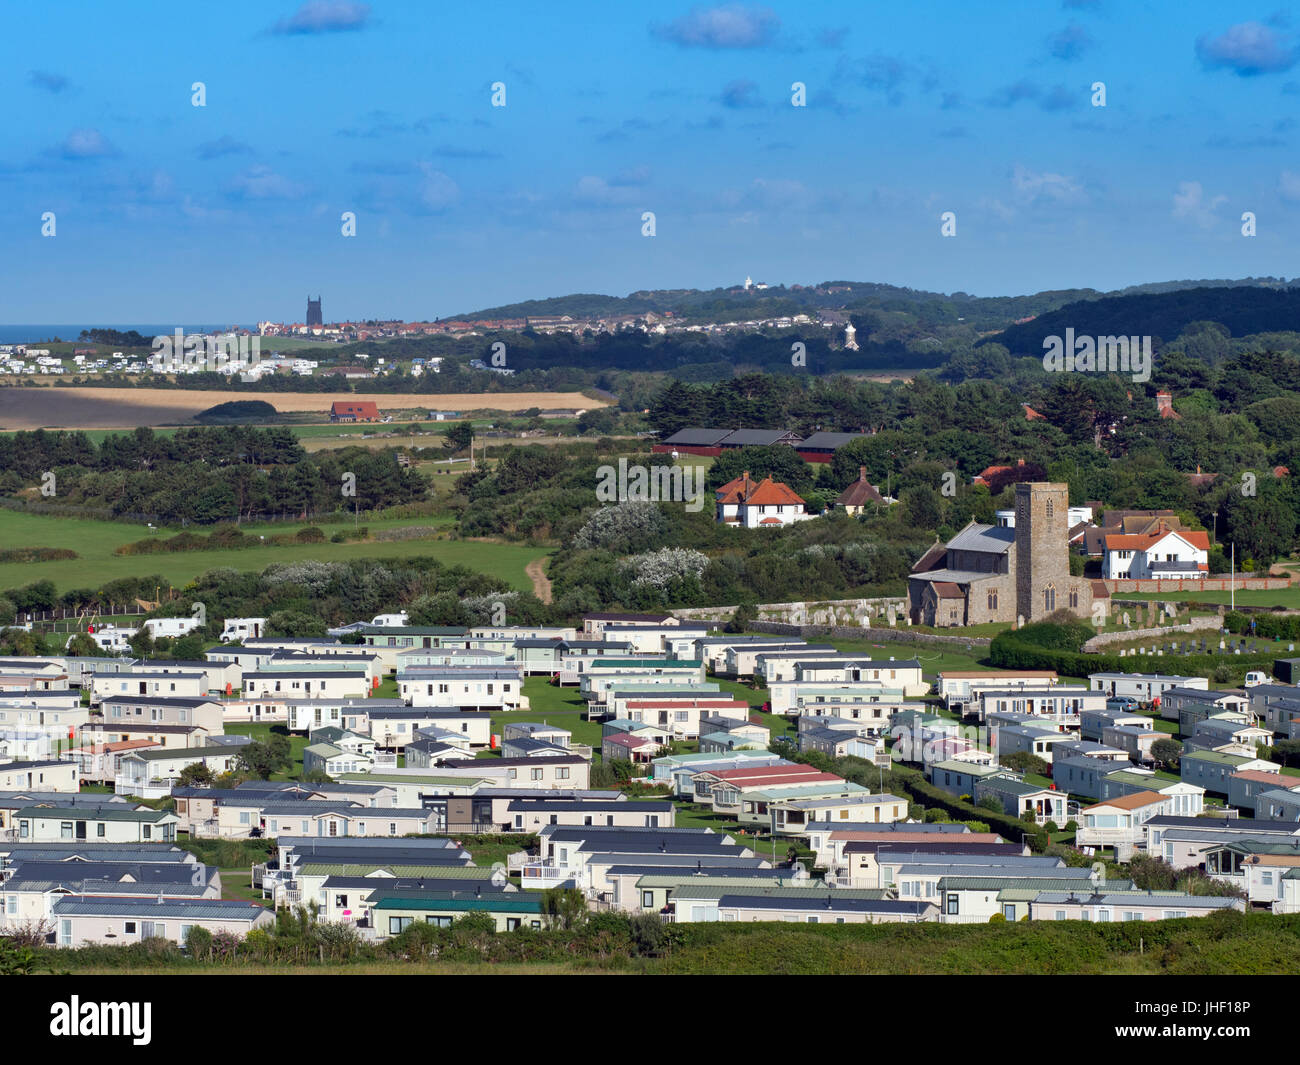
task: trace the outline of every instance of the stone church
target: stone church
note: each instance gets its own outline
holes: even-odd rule
[[[1109,595],[1103,582],[1070,575],[1068,552],[1068,485],[1060,483],[1020,483],[1015,485],[1015,527],[991,526],[971,522],[945,545],[936,544],[915,565],[909,579],[909,613],[912,623],[936,627],[962,626],[993,622],[1038,621],[1063,608],[1088,621],[1092,618],[1095,601],[1108,613]]]

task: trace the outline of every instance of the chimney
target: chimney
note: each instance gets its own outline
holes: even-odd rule
[[[865,482],[867,481],[867,474],[865,465],[860,466],[860,481]]]

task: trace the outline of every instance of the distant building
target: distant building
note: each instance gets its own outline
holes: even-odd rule
[[[380,415],[376,403],[371,401],[335,401],[331,407],[330,420],[336,422],[343,422],[380,421]]]
[[[833,505],[851,515],[863,513],[870,504],[887,505],[887,501],[867,479],[866,466],[860,466],[859,478],[841,493]]]
[[[307,309],[305,323],[308,327],[313,326],[319,326],[323,325],[322,307],[322,297],[313,300],[308,296]]]

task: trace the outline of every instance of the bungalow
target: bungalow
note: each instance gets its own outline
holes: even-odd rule
[[[755,655],[752,676],[766,687],[777,681],[790,681],[796,679],[796,665],[813,658],[838,657],[842,654],[831,645],[805,645],[793,650],[765,651]]]
[[[187,766],[202,764],[215,776],[236,770],[239,764],[240,751],[252,741],[245,737],[239,737],[243,743],[214,745],[190,748],[158,748],[130,752],[121,756],[116,773],[115,790],[116,794],[136,796],[142,798],[159,798],[168,796],[173,786]]]
[[[322,741],[307,745],[303,751],[303,767],[304,773],[320,772],[332,778],[345,773],[367,772],[374,765],[373,742],[371,744],[371,753],[367,754],[357,749],[346,749],[334,743]]]
[[[1153,791],[1170,798],[1171,807],[1168,813],[1178,816],[1198,816],[1204,808],[1204,789],[1198,786],[1157,777],[1153,771],[1137,767],[1124,767],[1101,777],[1099,800],[1103,801],[1147,791]]]
[[[840,897],[849,894],[837,892],[819,893],[806,892],[797,896],[785,896],[746,894],[729,894],[719,899],[717,910],[719,921],[728,922],[776,921],[813,924],[843,924],[914,923],[931,922],[937,919],[938,907],[933,903],[892,899],[869,899]]]
[[[727,717],[739,723],[748,721],[750,705],[727,694],[718,693],[718,697],[710,697],[708,693],[685,692],[672,694],[662,691],[648,692],[614,692],[609,706],[622,709],[617,716],[662,729],[678,739],[691,740],[699,737],[703,718]],[[716,731],[716,724],[710,728]]]
[[[503,770],[507,787],[526,787],[534,789],[559,790],[587,789],[590,785],[590,761],[575,754],[545,758],[512,758],[447,760],[443,764],[443,770],[463,769],[467,772],[487,772],[495,774]]]
[[[223,693],[228,694],[241,686],[242,668],[236,661],[215,661],[204,658],[195,660],[157,659],[141,659],[132,664],[131,671],[133,675],[153,674],[166,677],[179,674],[202,673],[204,677],[202,695]]]
[[[305,699],[350,698],[359,699],[367,696],[372,687],[367,668],[362,664],[353,670],[315,667],[306,669],[262,669],[245,673],[243,680],[243,695],[247,698],[272,698],[281,696]]]
[[[334,401],[331,405],[330,418],[332,422],[348,423],[361,422],[375,422],[380,421],[380,414],[376,403],[371,401]]]
[[[1015,776],[1010,771],[994,766],[981,765],[957,760],[948,759],[936,762],[926,762],[924,767],[925,775],[932,785],[950,794],[958,796],[964,795],[973,796],[976,782],[998,775]]]
[[[381,941],[399,935],[414,922],[426,923],[441,927],[450,927],[459,918],[469,913],[483,913],[494,921],[496,932],[509,932],[525,928],[540,929],[545,926],[546,919],[542,911],[540,895],[532,892],[483,892],[467,897],[449,897],[421,892],[396,891],[386,894],[376,893],[370,899],[370,914],[376,934]]]
[[[272,911],[253,903],[236,900],[205,899],[197,901],[158,901],[154,899],[68,896],[53,904],[52,919],[56,925],[56,946],[71,947],[83,945],[117,945],[155,938],[168,939],[178,945],[183,945],[192,927],[200,927],[214,934],[225,933],[243,937],[256,928],[268,928],[276,923]]]
[[[1179,817],[1162,815],[1150,819],[1145,826],[1147,835],[1146,852],[1161,857],[1176,869],[1203,867],[1209,872],[1215,873],[1206,860],[1214,847],[1251,840],[1293,845],[1300,836],[1300,826],[1285,822],[1265,821],[1227,816],[1222,818],[1196,817]]]
[[[660,744],[645,737],[626,733],[611,733],[602,739],[602,759],[606,762],[624,761],[633,764],[649,764],[665,748]]]
[[[1242,714],[1242,720],[1250,721],[1249,700],[1244,689],[1204,690],[1186,687],[1168,688],[1161,697],[1160,710],[1162,718],[1179,722],[1178,731],[1184,735],[1191,735],[1196,721],[1227,712]]]
[[[851,756],[874,761],[877,753],[877,745],[875,739],[869,739],[851,731],[833,728],[800,728],[797,739],[799,751],[805,753],[815,751],[823,753],[833,758]]]
[[[1261,792],[1257,797],[1255,814],[1256,820],[1265,821],[1296,822],[1300,820],[1300,781],[1295,778],[1285,778],[1288,782],[1295,781],[1295,787],[1289,788],[1282,786]]]
[[[108,803],[97,808],[32,806],[18,811],[14,817],[18,840],[28,842],[91,841],[106,843],[171,842],[176,838],[177,815],[168,811],[121,809],[125,804]]]
[[[1137,763],[1153,763],[1152,746],[1162,738],[1169,738],[1163,734],[1149,728],[1144,725],[1109,725],[1103,728],[1101,741],[1104,745],[1124,751],[1130,761]]]
[[[598,825],[631,829],[674,827],[676,806],[668,801],[632,801],[621,793],[614,793],[618,797],[605,799],[558,797],[492,798],[494,823],[512,832],[534,832],[545,825],[591,826]],[[502,808],[499,814],[494,811],[499,804]]]
[[[1030,726],[1006,726],[996,728],[993,733],[996,753],[1000,759],[1012,753],[1026,753],[1031,754],[1050,764],[1053,762],[1053,748],[1059,743],[1064,743],[1072,739],[1068,734]]]
[[[0,765],[0,791],[12,791],[33,790],[62,793],[77,793],[80,789],[78,768],[75,762],[63,761],[38,761],[12,761]]]
[[[107,732],[114,732],[119,725],[142,724],[153,726],[168,725],[197,726],[213,736],[224,732],[224,715],[221,701],[201,695],[172,697],[131,695],[111,695],[101,701],[102,725]]]
[[[1036,690],[1055,685],[1059,679],[1055,671],[948,670],[940,672],[937,676],[935,688],[938,695],[943,698],[946,709],[960,713],[969,711],[969,706],[973,701],[977,703],[980,689],[985,688],[1005,690],[1028,688]]]
[[[159,748],[172,749],[205,745],[209,734],[207,729],[196,725],[130,723],[114,721],[106,723],[101,719],[96,719],[79,730],[76,742],[82,746],[133,740],[147,740]]]
[[[742,476],[722,486],[715,491],[717,522],[734,527],[775,529],[815,517],[806,510],[805,501],[786,484],[768,477],[756,483],[745,470]]]
[[[780,800],[770,804],[771,832],[775,835],[804,835],[810,824],[817,822],[829,822],[842,825],[891,823],[906,820],[909,814],[909,804],[907,799],[888,794],[857,794],[846,796]]]
[[[1059,828],[1067,823],[1066,795],[1062,791],[1030,784],[1004,776],[989,776],[974,782],[973,799],[977,805],[984,798],[991,796],[999,801],[1005,814],[1020,819],[1025,813],[1033,813],[1035,822],[1040,825],[1053,821]]]
[[[1233,773],[1243,770],[1256,770],[1267,771],[1277,763],[1213,751],[1202,750],[1184,753],[1179,759],[1181,780],[1198,785],[1217,795],[1227,796],[1229,792],[1229,778]]]
[[[1272,743],[1272,731],[1242,722],[1237,714],[1211,715],[1194,723],[1192,732],[1185,740],[1185,750],[1210,750],[1255,757],[1259,746],[1266,746]]]
[[[398,693],[410,706],[494,713],[527,709],[529,701],[522,691],[522,675],[518,668],[429,667],[409,667],[397,674]]]
[[[1008,712],[1023,713],[1043,718],[1052,724],[1078,728],[1080,716],[1085,709],[1104,709],[1108,698],[1104,692],[1096,692],[1080,687],[1062,685],[1048,688],[999,689],[983,687],[979,689],[975,712],[982,722],[993,712]]]
[[[1259,794],[1284,786],[1286,779],[1280,775],[1280,766],[1274,764],[1271,770],[1240,770],[1230,773],[1228,779],[1228,805],[1241,809],[1255,811]]]
[[[1089,675],[1089,685],[1092,690],[1105,692],[1109,697],[1131,698],[1140,703],[1155,704],[1160,700],[1164,692],[1172,688],[1208,690],[1208,680],[1202,677],[1133,673],[1115,673],[1102,672]]]
[[[1108,727],[1136,727],[1144,729],[1149,728],[1152,719],[1148,715],[1106,708],[1082,710],[1080,714],[1080,737],[1085,740],[1103,742],[1102,732]]]
[[[154,670],[132,668],[127,671],[115,673],[95,673],[90,685],[92,707],[112,698],[122,698],[127,696],[163,698],[178,698],[199,699],[208,695],[208,674],[204,671],[195,669],[165,673]]]
[[[76,747],[64,752],[63,758],[76,764],[79,778],[86,783],[114,784],[122,755],[138,750],[157,749],[162,746],[149,739],[139,739]]]
[[[1079,892],[1043,891],[1030,904],[1030,920],[1075,920],[1100,922],[1115,921],[1146,921],[1206,916],[1224,910],[1244,911],[1245,903],[1238,898],[1139,891],[1107,892],[1102,888],[1093,893]]]
[[[1153,791],[1144,791],[1092,805],[1081,809],[1075,845],[1082,847],[1113,847],[1117,861],[1129,861],[1136,848],[1145,845],[1145,822],[1154,816],[1171,813],[1171,798]]]
[[[345,709],[343,720],[347,729],[368,733],[380,748],[401,753],[407,743],[425,729],[432,728],[458,733],[465,738],[472,749],[482,749],[491,746],[492,726],[490,716],[433,708],[404,707],[366,710],[362,708]]]
[[[1087,869],[1061,869],[1056,876],[1043,876],[1044,870],[1021,870],[993,868],[940,877],[935,887],[941,906],[940,922],[957,924],[986,923],[996,914],[1008,916],[1007,906],[1015,907],[1012,912],[1021,912],[1016,900],[1000,898],[1003,892],[1009,890],[1021,892],[1030,890],[1068,893],[1071,889],[1090,894],[1095,889],[1092,877]],[[1120,881],[1121,885],[1128,886],[1130,881]]]

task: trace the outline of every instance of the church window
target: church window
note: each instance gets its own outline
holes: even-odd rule
[[[1044,610],[1049,613],[1056,609],[1056,592],[1054,586],[1049,585],[1044,591]]]

